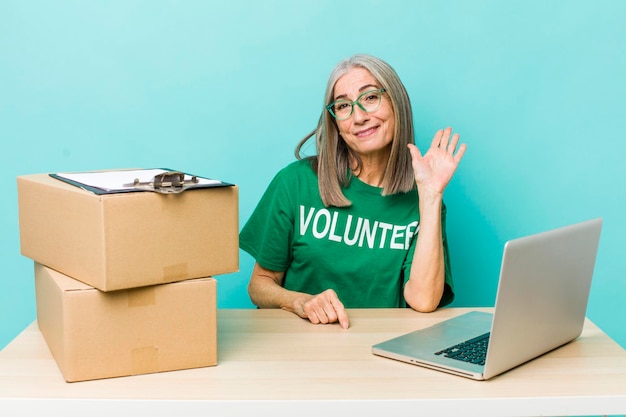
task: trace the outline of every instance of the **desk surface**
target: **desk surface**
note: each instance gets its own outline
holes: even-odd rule
[[[351,327],[345,331],[336,325],[314,325],[282,310],[228,309],[218,310],[218,366],[212,367],[73,383],[65,382],[36,324],[32,324],[0,352],[0,408],[13,407],[28,415],[41,410],[62,412],[64,416],[79,415],[111,415],[117,412],[149,412],[151,416],[179,414],[189,415],[247,415],[265,412],[281,415],[331,415],[348,412],[358,416],[387,415],[401,411],[421,410],[421,416],[467,415],[486,416],[626,414],[626,351],[588,320],[579,339],[541,357],[488,381],[475,381],[375,356],[370,352],[373,344],[465,312],[470,309],[452,308],[424,314],[407,309],[350,309]]]

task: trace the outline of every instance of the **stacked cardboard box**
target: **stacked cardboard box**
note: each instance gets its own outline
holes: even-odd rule
[[[237,271],[239,266],[238,251],[238,186],[191,189],[175,194],[161,194],[147,191],[98,195],[43,173],[17,177],[21,253],[34,261],[38,324],[65,379],[69,382],[217,365],[216,283],[213,276]]]

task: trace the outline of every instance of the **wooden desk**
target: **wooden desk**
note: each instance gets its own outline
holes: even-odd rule
[[[253,416],[257,415],[298,416],[390,416],[408,413],[432,417],[453,415],[480,416],[594,415],[626,413],[626,352],[591,322],[587,322],[581,338],[542,357],[488,381],[475,381],[414,366],[375,356],[371,352],[371,344],[435,323],[439,320],[468,311],[468,309],[443,309],[426,315],[407,309],[367,309],[350,311],[351,329],[343,330],[336,325],[313,325],[289,313],[278,310],[218,310],[218,365],[214,367],[73,383],[65,383],[35,322],[26,329],[0,353],[0,416],[31,416],[43,411],[48,415],[79,416],[125,416],[133,413],[144,416]]]

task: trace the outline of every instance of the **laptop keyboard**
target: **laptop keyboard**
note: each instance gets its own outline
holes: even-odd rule
[[[450,358],[479,365],[484,365],[490,333],[489,332],[461,343],[434,353],[436,355],[443,355]]]

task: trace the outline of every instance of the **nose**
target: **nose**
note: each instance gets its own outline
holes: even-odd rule
[[[355,123],[361,123],[368,120],[369,118],[369,113],[368,113],[359,106],[354,104],[352,118]]]

